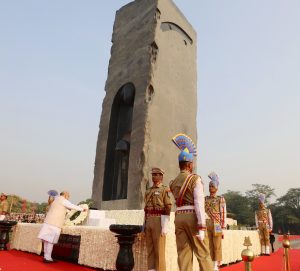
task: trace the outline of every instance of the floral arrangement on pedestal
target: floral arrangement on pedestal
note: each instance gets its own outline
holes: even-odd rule
[[[88,212],[89,211],[83,212],[75,210],[71,210],[67,213],[66,218],[64,225],[65,226],[73,226],[82,224],[85,219],[87,218]],[[88,204],[81,204],[77,206],[79,206],[83,208],[84,209],[89,209],[89,208]]]

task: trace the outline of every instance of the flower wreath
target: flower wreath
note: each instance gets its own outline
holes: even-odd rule
[[[73,226],[81,224],[86,218],[88,214],[87,210],[86,212],[83,212],[79,211],[72,209],[74,210],[71,210],[67,213],[66,218],[64,225],[65,226]],[[84,208],[82,209],[88,209],[88,205],[86,204],[81,204],[77,206]]]

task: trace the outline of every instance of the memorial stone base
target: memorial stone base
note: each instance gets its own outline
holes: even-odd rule
[[[101,215],[103,221],[98,221],[100,226],[70,226],[62,228],[62,234],[74,236],[80,236],[80,245],[78,263],[80,264],[105,270],[116,270],[116,261],[119,250],[119,245],[116,237],[108,228],[108,224],[113,221],[111,224],[134,225],[142,225],[144,222],[144,214],[143,210],[110,210],[106,211],[102,210]],[[251,249],[255,255],[259,255],[261,251],[258,232],[253,230],[225,230],[222,248],[223,264],[228,264],[241,260],[241,251],[245,248],[243,245],[245,237],[250,237],[252,244]],[[18,223],[14,231],[13,237],[11,241],[11,248],[30,252],[40,254],[42,250],[41,242],[37,237],[42,224],[24,223]],[[166,261],[167,271],[178,271],[174,218],[175,218],[174,212],[171,213],[169,232],[167,236],[166,245]],[[133,253],[135,264],[134,271],[147,271],[147,254],[145,236],[139,233],[133,246]],[[196,259],[194,259],[194,271],[199,270]],[[96,212],[96,216],[101,214]]]

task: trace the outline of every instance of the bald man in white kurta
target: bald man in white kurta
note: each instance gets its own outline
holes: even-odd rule
[[[79,211],[85,211],[87,210],[73,204],[68,200],[70,196],[68,192],[61,192],[60,196],[56,196],[54,200],[51,204],[50,208],[47,214],[38,237],[38,238],[42,240],[44,245],[44,263],[52,263],[53,261],[52,256],[51,256],[54,244],[58,242],[62,227],[63,227],[67,210],[72,209]]]

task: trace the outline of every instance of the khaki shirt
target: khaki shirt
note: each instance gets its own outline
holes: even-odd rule
[[[262,208],[261,208],[255,212],[255,217],[256,225],[258,228],[259,224],[264,224],[268,226],[268,228],[272,229],[273,227],[273,222],[271,212],[270,210],[264,207]]]
[[[179,174],[174,180],[170,182],[170,188],[173,194],[176,201],[176,207],[186,206],[189,205],[194,206],[198,222],[198,229],[206,229],[205,211],[204,204],[204,188],[203,183],[200,176],[195,174],[191,175],[191,178],[187,186],[181,202],[180,199],[180,191],[185,181],[190,174],[187,170],[182,170]]]
[[[205,199],[205,211],[209,218],[209,219],[213,220],[213,222],[219,223],[223,228],[225,227],[226,211],[226,203],[224,197],[220,196],[206,196]]]
[[[170,188],[176,200],[179,198],[180,190],[189,173],[185,171],[181,171],[179,175],[172,181],[170,183]],[[193,192],[196,185],[196,181],[200,178],[199,176],[195,174],[192,178],[192,179],[189,183],[185,193],[183,197],[183,202],[182,200],[183,205],[194,205],[194,197]]]
[[[151,213],[152,211],[155,212],[155,210],[161,212],[161,214],[170,215],[171,207],[172,203],[170,197],[168,193],[169,192],[169,188],[162,184],[160,184],[157,186],[154,185],[146,191],[144,199],[145,203],[145,212]]]
[[[8,204],[7,200],[4,200],[0,202],[0,215],[2,214],[6,214],[8,211]]]

